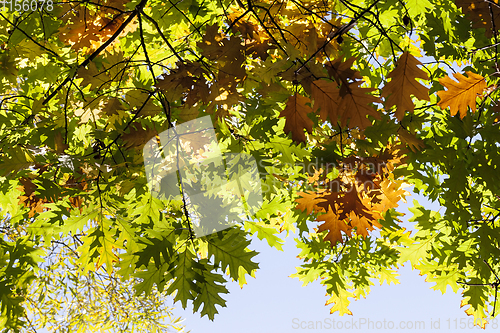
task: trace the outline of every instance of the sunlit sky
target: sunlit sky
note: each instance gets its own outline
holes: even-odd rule
[[[227,307],[219,309],[219,313],[212,322],[206,316],[202,319],[198,313],[193,314],[190,305],[184,311],[179,303],[173,304],[172,298],[168,299],[169,305],[175,305],[174,315],[183,316],[186,329],[194,333],[256,333],[322,332],[333,331],[341,332],[360,331],[395,332],[409,331],[420,332],[461,331],[480,330],[472,325],[472,318],[464,313],[465,307],[460,309],[461,291],[456,294],[449,288],[446,294],[430,289],[435,284],[425,282],[425,276],[420,276],[418,270],[412,270],[409,262],[400,268],[400,285],[379,285],[377,280],[366,299],[351,302],[349,307],[353,314],[340,317],[338,313],[330,314],[330,306],[324,306],[329,297],[325,295],[325,288],[317,281],[302,288],[302,281],[289,277],[302,261],[296,257],[299,252],[291,235],[286,240],[283,252],[269,247],[265,241],[253,240],[250,247],[260,253],[256,258],[260,267],[255,278],[246,279],[248,283],[241,290],[237,283],[229,283],[228,288],[231,293],[223,297],[227,302]],[[414,223],[406,221],[413,215],[406,209],[413,206],[413,198],[428,209],[439,210],[439,205],[430,202],[420,195],[412,194],[407,204],[402,204],[398,210],[406,214],[402,219],[402,226],[409,230],[414,230]],[[485,331],[500,331],[496,318]]]

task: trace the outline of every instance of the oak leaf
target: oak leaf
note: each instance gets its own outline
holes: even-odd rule
[[[406,143],[413,152],[419,151],[423,149],[425,147],[425,143],[420,139],[418,138],[413,134],[409,132],[402,127],[401,126],[398,130],[398,132],[399,136],[402,142]]]
[[[397,106],[395,114],[396,118],[400,121],[402,120],[405,111],[414,112],[414,104],[411,98],[412,95],[421,100],[430,100],[428,93],[429,88],[416,81],[417,78],[428,80],[429,78],[426,72],[416,66],[423,64],[408,52],[404,52],[398,60],[395,69],[389,73],[388,77],[393,79],[382,88],[382,97],[386,97],[386,109],[390,109],[393,105]]]
[[[467,77],[459,73],[454,73],[453,75],[459,82],[452,80],[449,76],[439,79],[440,84],[449,90],[438,91],[437,93],[441,100],[437,103],[443,110],[450,106],[451,116],[455,116],[459,111],[460,115],[460,118],[464,118],[467,113],[467,105],[471,108],[472,112],[476,112],[476,101],[477,97],[482,97],[483,91],[487,86],[484,77],[469,71],[466,71]]]
[[[380,98],[374,96],[368,93],[375,90],[374,88],[362,88],[358,86],[364,82],[360,81],[349,84],[346,95],[342,96],[342,100],[339,108],[341,111],[341,125],[342,127],[346,126],[349,119],[349,128],[359,127],[360,130],[363,130],[371,125],[371,121],[366,117],[370,115],[377,119],[381,118],[379,112],[372,107],[370,103],[379,103],[381,102]]]
[[[234,105],[239,104],[242,99],[243,101],[243,95],[236,89],[237,83],[235,77],[229,76],[219,71],[218,79],[211,85],[209,94],[207,97],[209,103],[205,111],[210,114],[214,114],[216,119],[221,118],[229,117],[229,109]]]
[[[311,83],[311,95],[314,101],[314,111],[317,112],[319,108],[319,113],[321,120],[325,121],[329,118],[332,124],[336,124],[338,120],[339,114],[339,108],[341,101],[340,90],[335,82],[323,80],[316,80]]]
[[[288,98],[285,109],[281,111],[280,116],[286,119],[284,130],[285,133],[292,133],[292,139],[297,142],[306,142],[306,137],[303,130],[306,129],[308,133],[312,133],[313,121],[308,116],[308,114],[313,112],[312,108],[307,104],[311,103],[310,99],[300,95],[296,94]]]
[[[399,206],[399,201],[406,202],[405,197],[410,193],[403,189],[403,180],[396,180],[384,179],[380,184],[381,193],[380,197],[382,197],[378,207],[376,209],[382,212],[384,212],[390,209],[395,208]]]
[[[242,81],[246,78],[246,71],[243,65],[246,59],[244,52],[244,48],[241,43],[241,39],[237,37],[231,36],[227,38],[222,34],[218,32],[218,25],[206,26],[208,27],[202,41],[197,43],[197,46],[202,50],[202,54],[210,60],[218,62],[219,71],[233,78],[233,80],[237,82]]]
[[[325,65],[326,68],[330,77],[334,78],[336,82],[340,85],[341,84],[347,84],[349,80],[355,81],[363,79],[359,72],[351,68],[354,62],[357,58],[353,56],[344,62],[343,62],[341,57]]]
[[[86,67],[79,67],[77,71],[78,77],[84,79],[81,83],[82,88],[88,86],[86,85],[91,85],[90,89],[93,90],[97,88],[101,89],[101,88],[109,86],[112,80],[106,72],[98,69],[95,63],[91,61]]]
[[[345,233],[349,236],[351,236],[351,228],[346,224],[344,220],[340,219],[338,215],[334,213],[330,205],[326,214],[321,215],[317,219],[317,221],[323,221],[325,222],[318,227],[318,232],[328,230],[328,232],[324,239],[326,241],[330,241],[332,246],[335,246],[337,242],[343,242],[342,235],[341,231]]]
[[[129,110],[132,114],[136,115],[140,111],[139,117],[149,116],[153,116],[158,114],[162,112],[162,108],[154,103],[155,99],[151,98],[146,102],[149,96],[148,93],[140,89],[133,89],[126,92],[124,101],[127,106],[127,110]],[[121,108],[117,105],[118,109],[116,109],[117,113],[120,113]]]
[[[341,209],[338,213],[341,219],[346,219],[350,217],[351,212],[352,212],[361,217],[365,217],[371,220],[373,217],[366,204],[359,195],[356,189],[357,188],[353,186],[345,191],[342,196],[338,195],[337,193],[333,193],[331,204],[333,206],[333,201],[338,202]]]
[[[327,202],[327,199],[321,196],[321,192],[308,191],[306,192],[298,192],[299,198],[295,200],[298,204],[296,208],[303,211],[306,210],[307,214],[311,214],[314,210],[316,212],[320,211],[324,211],[325,210],[317,205],[322,202]]]
[[[359,87],[364,81],[357,81],[347,84],[342,84],[342,89],[337,86],[337,83],[320,79],[312,82],[311,86],[312,96],[315,102],[314,107],[315,112],[319,109],[320,118],[325,122],[328,117],[334,125],[340,120],[341,126],[344,127],[349,123],[349,128],[359,127],[362,131],[371,125],[371,121],[366,116],[370,115],[380,120],[380,114],[369,104],[374,103],[380,103],[380,99],[368,93],[376,89]]]
[[[232,28],[233,33],[240,32],[242,36],[246,39],[255,41],[261,45],[262,41],[269,38],[262,27],[257,20],[252,16],[251,12],[247,12],[246,11],[247,15],[241,10],[237,7],[233,7],[231,13],[227,16],[230,22],[231,30]]]
[[[149,127],[144,128],[140,123],[134,123],[129,126],[129,133],[121,135],[121,138],[125,143],[124,147],[125,149],[138,147],[138,149],[142,149],[143,146],[152,138],[158,135],[157,131],[153,129],[147,128]]]
[[[395,165],[401,164],[401,159],[398,155],[399,151],[392,149],[388,149],[372,157],[365,157],[351,156],[343,159],[340,164],[338,177],[333,181],[337,181],[336,191],[330,186],[326,187],[328,180],[321,169],[308,179],[309,183],[315,186],[316,190],[298,193],[301,198],[294,200],[298,203],[296,208],[309,213],[322,214],[315,220],[326,222],[320,225],[319,232],[329,230],[325,241],[329,241],[332,248],[338,242],[343,242],[342,231],[350,238],[353,230],[362,237],[367,237],[369,232],[382,227],[378,220],[383,218],[383,213],[398,206],[399,201],[403,199],[409,193],[402,188],[403,180],[394,180],[393,172]]]
[[[163,75],[158,81],[156,85],[158,89],[162,90],[167,100],[172,101],[178,100],[185,97],[187,103],[191,106],[195,104],[199,101],[207,102],[207,96],[209,92],[208,84],[204,76],[206,73],[204,69],[198,63],[186,62],[185,63],[177,62],[177,69],[172,69],[169,74]]]
[[[474,28],[484,28],[487,30],[485,32],[487,37],[491,37],[494,31],[492,22],[498,22],[500,18],[500,10],[498,6],[498,0],[485,1],[483,0],[455,0],[456,6],[462,9],[462,11],[466,16],[466,17],[472,21]],[[498,24],[495,29],[498,30]]]
[[[345,314],[352,315],[352,313],[348,308],[349,303],[350,305],[349,297],[355,297],[353,292],[351,292],[345,289],[338,288],[338,293],[332,293],[332,295],[330,299],[329,298],[325,304],[325,305],[334,304],[330,309],[330,313],[332,314],[337,311],[338,311],[340,316],[343,316]]]
[[[200,113],[200,107],[199,105],[195,105],[191,107],[187,104],[186,104],[181,107],[177,108],[177,111],[179,111],[179,119],[180,119],[184,122],[196,119]]]
[[[101,109],[99,108],[87,107],[85,108],[76,108],[74,111],[74,115],[80,119],[79,124],[87,123],[87,122],[91,121],[95,123],[100,117]]]
[[[20,204],[31,209],[28,214],[30,218],[34,217],[36,213],[41,213],[44,209],[44,203],[48,203],[48,200],[40,197],[36,195],[37,185],[29,178],[23,177],[19,179],[21,185],[17,188],[24,193],[18,197]]]
[[[98,42],[100,38],[99,18],[96,14],[85,7],[74,7],[68,4],[69,5],[63,5],[62,10],[64,12],[68,12],[68,15],[64,15],[62,19],[65,24],[63,29],[59,32],[59,37],[65,44],[69,44],[75,49],[80,49],[85,47],[90,48],[92,47],[92,42]]]
[[[374,219],[368,220],[368,218],[364,216],[361,216],[353,212],[350,212],[349,217],[352,228],[356,228],[356,233],[357,235],[361,235],[363,237],[367,237],[368,235],[368,231],[373,231],[375,225],[378,229],[379,228],[383,227]]]

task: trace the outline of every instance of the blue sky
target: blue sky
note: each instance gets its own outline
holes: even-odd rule
[[[250,247],[261,253],[256,257],[260,267],[256,274],[256,278],[247,279],[248,284],[241,289],[236,283],[230,283],[228,287],[230,294],[226,295],[227,307],[220,309],[213,322],[206,317],[201,318],[198,313],[192,314],[192,307],[183,310],[178,302],[175,306],[174,314],[185,318],[186,331],[191,330],[192,333],[256,333],[329,332],[373,331],[382,332],[432,332],[451,331],[455,332],[480,330],[472,325],[472,318],[464,313],[465,308],[460,308],[461,295],[453,293],[450,287],[445,295],[430,288],[435,284],[425,282],[425,276],[420,276],[417,270],[412,270],[410,264],[406,263],[400,270],[400,285],[380,285],[376,282],[367,298],[351,302],[350,307],[353,315],[340,316],[336,313],[330,314],[330,306],[324,306],[329,297],[325,296],[325,288],[317,281],[304,287],[300,281],[289,277],[302,262],[295,256],[299,253],[292,236],[286,240],[283,252],[269,247],[265,241],[253,240]],[[423,197],[412,193],[408,200],[408,204],[402,204],[398,210],[406,214],[403,218],[402,226],[414,231],[413,223],[407,221],[411,216],[407,209],[415,198],[428,209],[439,210],[439,205],[430,202]],[[487,327],[486,332],[500,331],[500,324],[496,319]],[[169,305],[173,305],[172,298],[168,298]]]

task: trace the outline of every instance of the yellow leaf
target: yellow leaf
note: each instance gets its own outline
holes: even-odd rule
[[[464,118],[467,113],[467,105],[471,108],[472,112],[476,112],[476,101],[477,97],[482,97],[483,91],[487,86],[484,77],[469,71],[465,73],[469,76],[467,77],[459,73],[452,74],[459,81],[457,82],[453,80],[448,76],[438,80],[448,90],[438,91],[437,93],[441,100],[437,103],[443,110],[450,106],[451,116],[455,116],[460,111],[460,118]]]
[[[340,316],[347,314],[352,316],[352,312],[347,308],[350,303],[351,302],[347,299],[350,297],[354,297],[353,293],[342,288],[337,288],[339,295],[333,294],[329,300],[327,301],[325,305],[334,304],[334,306],[330,309],[330,313],[333,313],[338,311]]]

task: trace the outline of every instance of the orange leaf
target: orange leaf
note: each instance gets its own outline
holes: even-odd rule
[[[459,73],[452,74],[459,82],[452,80],[449,76],[439,79],[439,81],[447,90],[437,92],[437,93],[441,100],[437,103],[443,110],[449,106],[451,111],[451,116],[455,116],[460,111],[460,118],[465,118],[467,111],[467,105],[471,108],[472,112],[476,112],[476,98],[482,96],[484,90],[487,86],[484,77],[469,71],[465,73],[469,76],[467,77]]]
[[[316,212],[325,210],[317,205],[321,202],[325,202],[328,200],[323,197],[321,193],[311,191],[307,191],[307,193],[301,192],[297,193],[301,198],[294,200],[299,204],[295,207],[303,211],[307,209],[307,213],[310,214],[314,211]]]
[[[349,218],[351,212],[353,212],[359,216],[363,216],[369,219],[372,219],[372,215],[365,204],[361,199],[358,194],[355,187],[351,187],[351,188],[347,190],[343,196],[337,199],[341,209],[341,213],[339,215],[340,218],[343,219]],[[333,203],[330,204],[333,205]]]
[[[34,217],[35,213],[39,213],[43,212],[44,208],[44,203],[49,202],[46,198],[41,198],[36,195],[37,185],[33,183],[31,179],[23,177],[18,180],[22,184],[17,188],[25,193],[18,197],[19,203],[26,207],[30,208],[28,215],[29,218]]]
[[[382,200],[374,206],[374,209],[379,211],[384,212],[390,209],[395,208],[399,206],[399,201],[401,200],[405,201],[405,196],[409,195],[409,193],[401,187],[403,180],[398,180],[392,181],[388,179],[384,179],[380,184],[381,194],[377,197]]]
[[[385,107],[389,109],[396,104],[397,107],[395,115],[398,120],[401,121],[406,111],[414,112],[414,104],[411,98],[412,95],[421,100],[430,100],[428,93],[429,89],[415,80],[418,78],[429,80],[428,74],[416,66],[423,64],[408,52],[404,52],[397,62],[395,69],[387,77],[393,79],[382,88],[382,96],[387,98]]]
[[[285,133],[292,133],[292,139],[297,142],[305,142],[306,138],[304,133],[304,129],[306,129],[308,133],[312,132],[313,121],[306,115],[313,112],[312,108],[308,104],[311,102],[309,98],[296,94],[294,96],[290,96],[287,102],[284,110],[280,112],[280,117],[285,117],[286,120],[284,129]]]
[[[367,237],[368,235],[368,231],[373,231],[374,229],[373,225],[378,226],[376,227],[381,228],[381,225],[375,220],[368,220],[366,217],[357,215],[353,212],[352,211],[349,215],[350,221],[352,228],[356,228],[356,234],[360,235],[363,237]]]
[[[344,221],[339,219],[337,214],[333,212],[330,205],[328,212],[318,217],[316,221],[323,221],[325,222],[318,227],[318,232],[321,232],[325,230],[329,231],[327,235],[325,236],[324,240],[327,241],[327,240],[331,242],[332,247],[336,245],[337,242],[343,242],[342,237],[341,231],[342,231],[351,237],[351,229]]]

